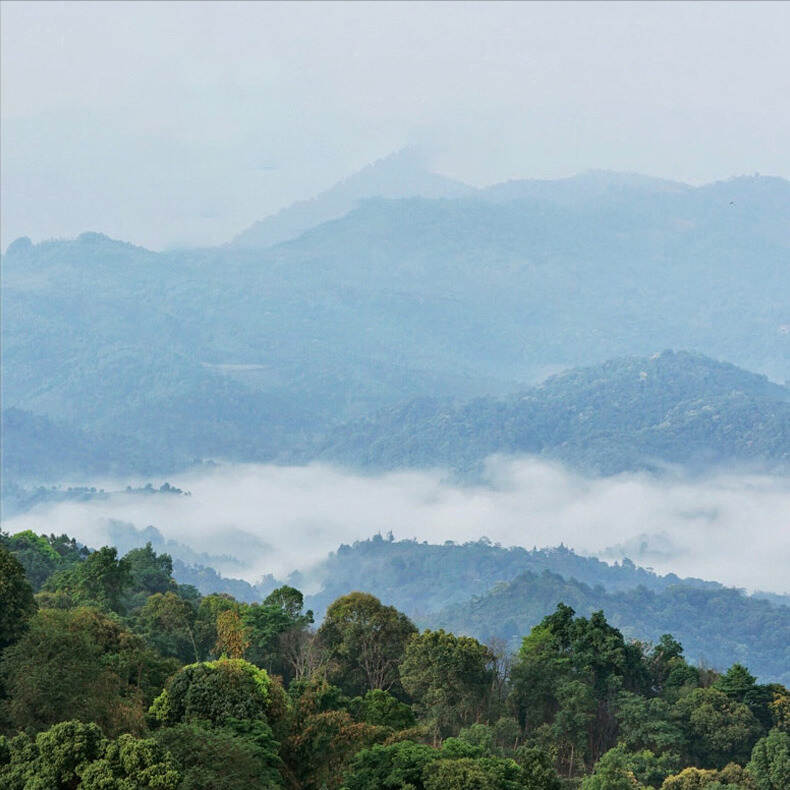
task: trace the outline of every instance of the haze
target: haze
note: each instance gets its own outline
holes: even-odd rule
[[[790,592],[786,571],[790,563],[790,479],[744,472],[711,475],[696,479],[624,474],[608,478],[589,478],[531,458],[490,458],[484,486],[454,486],[440,470],[432,472],[404,471],[380,475],[362,475],[319,464],[297,467],[226,464],[209,473],[187,473],[170,479],[193,496],[148,496],[119,494],[105,500],[37,507],[4,522],[6,531],[65,532],[95,547],[107,542],[110,519],[133,524],[138,530],[153,524],[164,536],[213,555],[231,554],[242,563],[212,562],[223,573],[256,581],[269,572],[282,578],[294,569],[306,570],[341,544],[392,531],[396,538],[415,538],[433,543],[475,541],[483,536],[507,546],[542,547],[564,544],[579,552],[614,561],[627,557],[658,572],[705,578],[736,586],[782,593]],[[125,483],[92,481],[108,490],[123,488]]]
[[[476,186],[517,177],[558,177],[594,167],[639,172],[698,183],[754,172],[790,177],[790,51],[787,46],[790,6],[780,3],[625,4],[367,4],[137,3],[65,4],[5,2],[2,6],[2,248],[21,234],[32,238],[71,237],[90,229],[154,248],[223,243],[258,219],[295,200],[319,192],[343,176],[405,144],[417,144],[431,153],[434,169]]]

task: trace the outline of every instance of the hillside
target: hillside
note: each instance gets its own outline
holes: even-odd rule
[[[254,460],[305,458],[316,439],[340,425],[419,398],[448,398],[461,403],[481,396],[504,397],[558,370],[671,348],[691,348],[783,381],[790,376],[790,315],[785,294],[790,293],[790,183],[777,178],[738,179],[698,188],[679,188],[610,175],[539,187],[509,184],[504,195],[445,198],[373,199],[282,244],[266,249],[223,248],[156,253],[89,232],[74,240],[12,244],[2,261],[3,407],[24,410],[76,431],[136,438],[150,460],[207,457]],[[706,404],[739,422],[758,423],[751,401]],[[693,432],[707,413],[683,412],[672,422]],[[661,454],[664,432],[648,440],[649,447]],[[713,456],[726,450],[727,437],[714,438]],[[767,431],[784,420],[782,413],[766,416]],[[575,202],[551,192],[579,194]]]
[[[548,549],[505,548],[482,541],[460,545],[434,545],[412,541],[389,541],[380,537],[343,547],[307,574],[292,576],[288,582],[307,587],[320,581],[321,590],[305,598],[319,619],[333,599],[351,589],[366,590],[410,615],[421,627],[442,628],[485,640],[498,639],[517,649],[520,637],[563,602],[586,616],[600,608],[630,638],[657,642],[662,634],[671,633],[683,643],[690,658],[721,669],[734,655],[764,676],[786,682],[790,677],[790,596],[774,596],[772,602],[714,582],[680,578],[673,574],[660,576],[627,560],[611,566],[595,558],[583,557],[562,546]]]
[[[415,197],[438,198],[455,198],[474,192],[474,188],[431,172],[427,169],[424,159],[416,149],[405,148],[370,164],[312,199],[299,201],[257,222],[237,235],[231,242],[231,246],[244,249],[263,249],[296,238],[309,229],[325,222],[339,218],[356,208],[362,200],[375,197],[394,198]]]
[[[575,369],[553,376],[540,385],[506,399],[478,399],[458,405],[448,401],[420,399],[335,430],[321,453],[327,459],[376,468],[447,466],[469,471],[491,453],[530,453],[558,459],[591,472],[608,474],[636,468],[658,468],[666,464],[760,463],[781,467],[790,463],[790,389],[736,367],[695,354],[666,352],[647,358],[616,359],[599,366]]]
[[[747,596],[735,589],[699,587],[682,583],[657,591],[641,587],[614,593],[545,571],[540,575],[527,572],[479,597],[450,607],[425,619],[433,627],[441,627],[487,640],[500,639],[515,647],[521,635],[562,602],[584,617],[600,609],[606,610],[608,619],[628,637],[657,643],[663,633],[671,633],[681,641],[690,660],[714,667],[723,667],[733,656],[752,667],[760,676],[787,683],[790,679],[790,606],[774,606],[765,600]]]
[[[463,544],[450,543],[439,545],[407,540],[392,541],[377,536],[372,539],[342,546],[302,578],[293,576],[294,583],[320,583],[321,590],[309,596],[310,607],[320,616],[332,600],[347,589],[367,589],[416,618],[426,618],[454,604],[462,604],[474,596],[483,595],[497,585],[510,581],[523,572],[541,573],[547,571],[567,579],[574,579],[596,588],[619,591],[643,587],[653,590],[661,590],[679,583],[701,587],[720,587],[717,583],[693,579],[681,579],[673,574],[660,576],[627,560],[620,564],[610,565],[593,557],[584,557],[563,546],[530,550],[520,547],[502,547],[484,539]]]

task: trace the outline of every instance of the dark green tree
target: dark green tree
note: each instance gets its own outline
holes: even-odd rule
[[[398,685],[398,664],[403,654],[408,640],[417,630],[410,619],[393,607],[383,605],[377,598],[366,593],[355,592],[337,599],[328,607],[325,619],[318,633],[318,637],[328,652],[334,668],[333,678],[348,694],[362,694],[371,689],[391,690]]]
[[[401,681],[405,690],[410,695],[419,714],[432,729],[436,737],[443,737],[476,720],[486,707],[493,680],[492,655],[488,648],[471,637],[459,637],[442,631],[426,631],[409,640],[400,668]]]
[[[747,769],[748,774],[758,790],[787,790],[790,786],[790,734],[774,729],[765,737],[759,740],[753,750]]]
[[[0,651],[17,641],[25,631],[29,620],[36,611],[36,605],[31,587],[25,577],[24,568],[12,554],[0,545]]]

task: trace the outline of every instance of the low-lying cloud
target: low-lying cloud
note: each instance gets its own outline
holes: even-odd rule
[[[633,474],[598,479],[577,475],[558,465],[532,459],[491,458],[487,464],[484,485],[464,486],[450,481],[442,471],[405,471],[369,476],[322,464],[293,467],[228,464],[171,478],[170,483],[190,491],[192,496],[115,494],[106,499],[38,506],[5,522],[6,531],[65,532],[94,547],[107,541],[110,520],[129,522],[139,529],[152,524],[166,537],[212,555],[234,555],[240,562],[219,570],[254,581],[269,572],[281,578],[296,569],[307,569],[341,544],[391,531],[396,538],[415,538],[432,542],[476,540],[483,536],[507,546],[555,546],[561,542],[581,553],[599,556],[610,561],[626,556],[659,572],[706,578],[750,589],[790,592],[790,478],[756,474],[720,473],[703,478],[661,477]],[[128,481],[117,485],[104,481],[105,489],[123,488]]]

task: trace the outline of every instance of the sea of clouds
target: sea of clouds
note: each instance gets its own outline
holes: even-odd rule
[[[94,547],[107,543],[111,523],[121,521],[140,529],[152,524],[166,537],[211,555],[233,555],[239,563],[216,563],[219,571],[255,582],[268,572],[282,578],[295,569],[307,570],[340,545],[379,533],[434,542],[476,540],[484,536],[505,546],[544,547],[562,543],[578,552],[613,561],[625,557],[657,571],[716,580],[735,587],[790,593],[790,478],[753,473],[718,473],[705,476],[626,474],[603,478],[587,477],[536,459],[494,457],[487,461],[483,483],[460,485],[441,470],[392,472],[378,475],[366,475],[323,464],[292,466],[224,464],[171,477],[169,483],[191,492],[190,496],[130,494],[122,491],[130,481],[91,481],[92,485],[120,491],[104,499],[43,505],[4,521],[5,531],[65,532]]]

